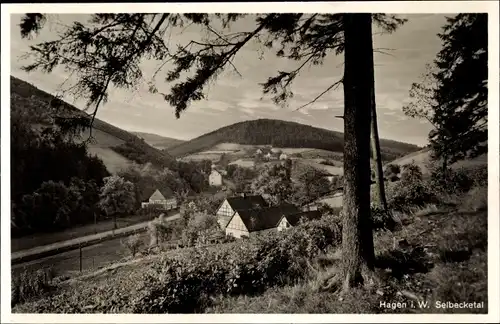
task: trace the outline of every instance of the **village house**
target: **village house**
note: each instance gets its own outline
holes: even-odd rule
[[[273,157],[272,156],[271,152],[268,152],[268,153],[264,155],[264,158],[268,160],[269,160]]]
[[[288,158],[287,154],[283,153],[281,153],[281,155],[279,157],[280,160],[286,160]]]
[[[141,203],[141,208],[154,207],[158,207],[167,210],[177,208],[177,200],[174,194],[170,188],[163,188],[161,189],[156,189],[151,195],[147,201]]]
[[[250,209],[240,210],[235,212],[229,221],[225,229],[226,235],[232,236],[236,238],[262,233],[275,230],[280,231],[298,224],[299,220],[303,218],[310,219],[318,218],[322,215],[317,211],[302,211],[294,205],[290,204],[282,204],[282,205],[264,208]]]
[[[260,148],[256,150],[255,154],[258,155],[262,154],[263,153],[261,149]]]
[[[268,206],[267,202],[266,202],[262,196],[258,195],[247,195],[243,194],[241,195],[227,198],[220,206],[216,213],[218,223],[222,229],[225,229],[228,223],[234,214],[238,211],[250,209],[264,208]]]
[[[278,221],[277,231],[281,231],[288,228],[296,226],[302,219],[308,220],[312,220],[321,218],[321,213],[317,210],[310,210],[308,211],[303,211],[295,214],[289,215],[283,215],[279,222]]]
[[[217,169],[216,170],[214,165],[212,165],[212,170],[209,176],[209,185],[212,186],[219,187],[217,186],[222,186],[222,174]]]

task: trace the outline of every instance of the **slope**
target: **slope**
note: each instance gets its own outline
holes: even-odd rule
[[[185,142],[185,141],[173,138],[161,136],[156,134],[141,132],[132,132],[130,133],[134,134],[140,138],[144,139],[145,142],[154,147],[161,150],[170,148],[171,147],[179,145]]]
[[[425,174],[429,173],[429,164],[432,161],[431,156],[431,152],[430,148],[424,148],[424,149],[417,151],[396,159],[389,163],[402,166],[406,164],[415,164],[420,167],[423,173]],[[464,167],[465,168],[474,167],[476,166],[487,165],[488,161],[487,154],[483,154],[475,158],[458,161],[451,165],[451,168],[455,169]]]
[[[88,147],[90,153],[99,157],[104,163],[110,172],[114,173],[130,165],[133,162],[128,158],[116,152],[116,147],[126,145],[135,150],[137,154],[141,155],[153,163],[161,163],[165,165],[172,165],[175,161],[165,152],[163,152],[151,146],[137,136],[96,118],[93,124],[92,135],[93,139],[89,142]],[[82,116],[90,118],[88,114],[77,108],[26,82],[15,77],[11,76],[11,109],[20,109],[30,116],[32,124],[44,124],[49,112],[61,108],[56,112],[61,115]],[[90,134],[88,130],[82,133],[81,141],[88,139]]]
[[[251,145],[272,145],[276,147],[295,148],[309,148],[322,149],[335,152],[343,152],[343,133],[319,128],[294,122],[270,119],[258,119],[254,120],[241,122],[226,126],[186,142],[167,149],[170,154],[176,157],[182,157],[191,154],[209,149],[214,146],[230,139],[232,143]],[[396,158],[421,149],[418,146],[410,144],[389,140],[381,139],[381,146],[382,152],[387,160],[392,160]]]

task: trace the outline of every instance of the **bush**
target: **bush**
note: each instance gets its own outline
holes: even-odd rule
[[[136,234],[129,236],[125,239],[121,241],[122,245],[127,248],[133,257],[136,255],[139,250],[144,244],[143,240],[139,234]]]
[[[432,188],[425,182],[421,180],[409,181],[407,177],[405,181],[401,181],[390,187],[387,195],[389,208],[396,211],[407,212],[416,207],[423,207],[428,204],[433,203],[437,203],[437,198]]]
[[[395,227],[395,221],[392,216],[389,212],[377,206],[372,205],[370,209],[373,229],[374,231],[385,230],[393,230]]]
[[[197,249],[187,258],[166,259],[153,267],[151,271],[145,274],[140,294],[133,302],[133,312],[142,313],[188,313],[200,311],[209,305],[212,296],[220,294],[227,295],[254,294],[276,285],[282,285],[304,277],[307,273],[307,260],[324,251],[328,246],[340,244],[341,239],[340,228],[327,219],[309,222],[288,230],[284,233],[271,232],[264,236],[241,240],[217,250]]]
[[[443,170],[439,168],[431,170],[431,178],[430,176],[431,186],[433,187],[438,191],[445,194],[462,194],[467,192],[473,187],[474,183],[474,179],[469,176],[470,171],[463,168],[456,170],[449,168],[445,171],[445,174],[443,174]]]
[[[52,287],[51,283],[54,278],[54,272],[52,268],[45,268],[34,271],[24,271],[17,276],[12,275],[11,296],[11,305],[14,306],[19,303],[23,303],[29,300],[43,295],[50,291]]]
[[[414,183],[423,179],[423,175],[420,167],[414,163],[410,163],[402,166],[401,175],[401,182],[405,183],[406,184],[410,184]]]
[[[487,210],[488,204],[488,187],[475,187],[469,191],[461,202],[461,209],[465,211],[470,211],[474,212]]]

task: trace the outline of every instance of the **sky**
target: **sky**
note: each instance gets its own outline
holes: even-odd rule
[[[271,52],[264,52],[263,60],[255,43],[241,49],[233,62],[241,76],[228,69],[208,88],[206,100],[195,102],[177,120],[173,110],[160,95],[147,92],[147,82],[160,63],[146,60],[142,63],[143,73],[146,79],[143,85],[134,91],[111,89],[108,102],[99,108],[97,118],[129,131],[146,132],[184,140],[188,140],[227,125],[242,121],[263,118],[286,120],[343,132],[343,121],[334,117],[343,114],[343,92],[341,87],[324,95],[321,99],[310,105],[297,111],[296,109],[309,102],[343,75],[342,56],[329,55],[323,65],[307,68],[296,78],[292,87],[294,94],[287,107],[276,106],[269,97],[263,97],[260,84],[279,70],[293,70],[298,63],[278,58]],[[418,82],[425,69],[425,65],[433,61],[442,44],[437,36],[445,22],[445,15],[440,14],[402,15],[409,21],[392,34],[381,34],[374,30],[373,42],[375,49],[382,49],[386,54],[375,52],[375,80],[379,133],[380,137],[425,146],[431,126],[427,122],[409,118],[403,114],[402,107],[409,99],[409,90],[413,82]],[[56,37],[62,23],[68,24],[76,20],[84,22],[89,16],[81,15],[60,14],[51,16],[48,23],[39,36],[31,40],[21,39],[19,29],[20,15],[11,15],[11,75],[26,81],[49,93],[58,94],[64,81],[68,78],[69,74],[61,68],[56,68],[50,75],[39,72],[24,73],[20,67],[30,62],[19,58],[28,51],[30,45]],[[185,44],[193,39],[200,39],[200,34],[195,26],[167,33],[171,44]],[[254,23],[253,16],[236,24],[235,29],[251,29]],[[170,86],[158,78],[157,86],[160,92],[168,93]],[[80,108],[85,107],[85,102],[66,97],[66,101]]]

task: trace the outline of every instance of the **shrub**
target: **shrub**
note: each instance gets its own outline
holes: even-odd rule
[[[449,194],[462,194],[467,192],[471,189],[474,184],[474,179],[469,176],[470,171],[463,168],[456,170],[450,168],[446,170],[444,175],[442,169],[438,168],[432,170],[430,179],[432,187],[433,187],[438,191],[442,193]]]
[[[32,271],[25,270],[16,276],[12,275],[11,296],[11,302],[12,306],[22,303],[45,294],[51,290],[52,286],[51,284],[55,274],[52,268],[45,268]]]
[[[433,203],[437,203],[437,198],[430,186],[426,182],[419,180],[413,182],[409,182],[407,177],[407,181],[401,181],[394,186],[388,188],[388,204],[391,210],[403,212],[407,212],[414,207],[423,207],[428,204]]]
[[[401,175],[401,182],[402,182],[406,184],[411,184],[422,180],[423,179],[423,175],[420,167],[414,163],[410,163],[402,166]]]
[[[328,218],[309,222],[288,230],[284,233],[271,232],[266,235],[253,237],[230,244],[214,251],[201,248],[196,249],[188,258],[179,258],[167,259],[156,265],[145,275],[141,286],[140,293],[132,303],[133,312],[142,313],[188,313],[200,311],[209,305],[212,296],[219,294],[229,295],[252,294],[276,285],[282,285],[303,277],[307,274],[307,260],[321,253],[329,246],[339,244],[341,239],[340,228]]]
[[[370,209],[373,229],[374,231],[385,230],[393,230],[395,227],[395,221],[390,213],[382,208],[374,205],[372,205]]]
[[[130,236],[129,236],[125,239],[121,241],[122,245],[127,248],[127,249],[131,254],[134,257],[142,246],[144,245],[144,242],[139,234],[135,234]]]
[[[487,210],[488,204],[488,187],[475,187],[469,191],[464,197],[461,202],[461,209],[465,211],[470,211],[474,212]]]

